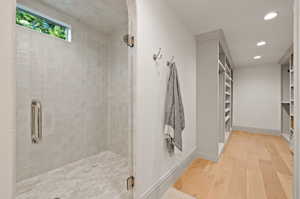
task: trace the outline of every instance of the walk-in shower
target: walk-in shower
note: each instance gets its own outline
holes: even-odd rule
[[[131,82],[130,65],[128,61],[128,47],[124,41],[124,37],[128,32],[128,16],[126,0],[18,0],[16,23],[17,112],[17,199],[130,199],[131,195],[126,186],[126,179],[130,176],[131,160],[130,146],[131,140],[131,113],[132,101],[130,95],[132,86]]]

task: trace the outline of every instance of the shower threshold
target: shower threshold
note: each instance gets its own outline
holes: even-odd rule
[[[128,167],[128,163],[126,159],[119,155],[109,151],[105,151],[97,155],[91,156],[85,159],[66,165],[62,167],[43,174],[17,183],[17,195],[16,199],[129,199],[129,194],[126,189],[126,179],[128,176],[129,171]]]

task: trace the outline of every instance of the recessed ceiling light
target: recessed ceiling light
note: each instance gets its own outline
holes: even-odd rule
[[[260,41],[255,45],[259,46],[263,46],[266,45],[266,42],[264,41]]]
[[[252,58],[256,60],[261,59],[261,56],[256,56]]]
[[[270,20],[271,20],[277,17],[278,15],[278,13],[274,11],[272,12],[270,12],[265,15],[264,20],[267,20],[265,21]]]

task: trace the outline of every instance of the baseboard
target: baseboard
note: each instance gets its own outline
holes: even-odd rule
[[[290,136],[286,134],[281,134],[282,137],[289,143],[290,143]]]
[[[218,160],[218,154],[214,155],[203,153],[199,151],[197,151],[197,157],[200,158],[207,160],[214,161],[212,162],[217,162]]]
[[[175,166],[171,169],[164,175],[154,184],[145,192],[137,199],[157,199],[161,198],[166,191],[173,185],[183,172],[191,163],[195,158],[196,160],[198,153],[197,155],[196,147],[192,152],[187,155],[187,156],[182,162]]]
[[[234,126],[233,126],[233,128],[231,129],[238,131],[245,131],[251,133],[269,134],[270,135],[280,136],[281,135],[281,131],[280,130],[270,129],[255,128],[251,127]]]

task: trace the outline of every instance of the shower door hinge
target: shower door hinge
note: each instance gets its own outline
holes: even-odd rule
[[[127,34],[123,37],[124,42],[126,43],[128,47],[133,48],[135,45],[135,37],[131,35]]]
[[[135,180],[134,176],[131,176],[127,178],[127,189],[128,191],[133,189],[135,185]]]

